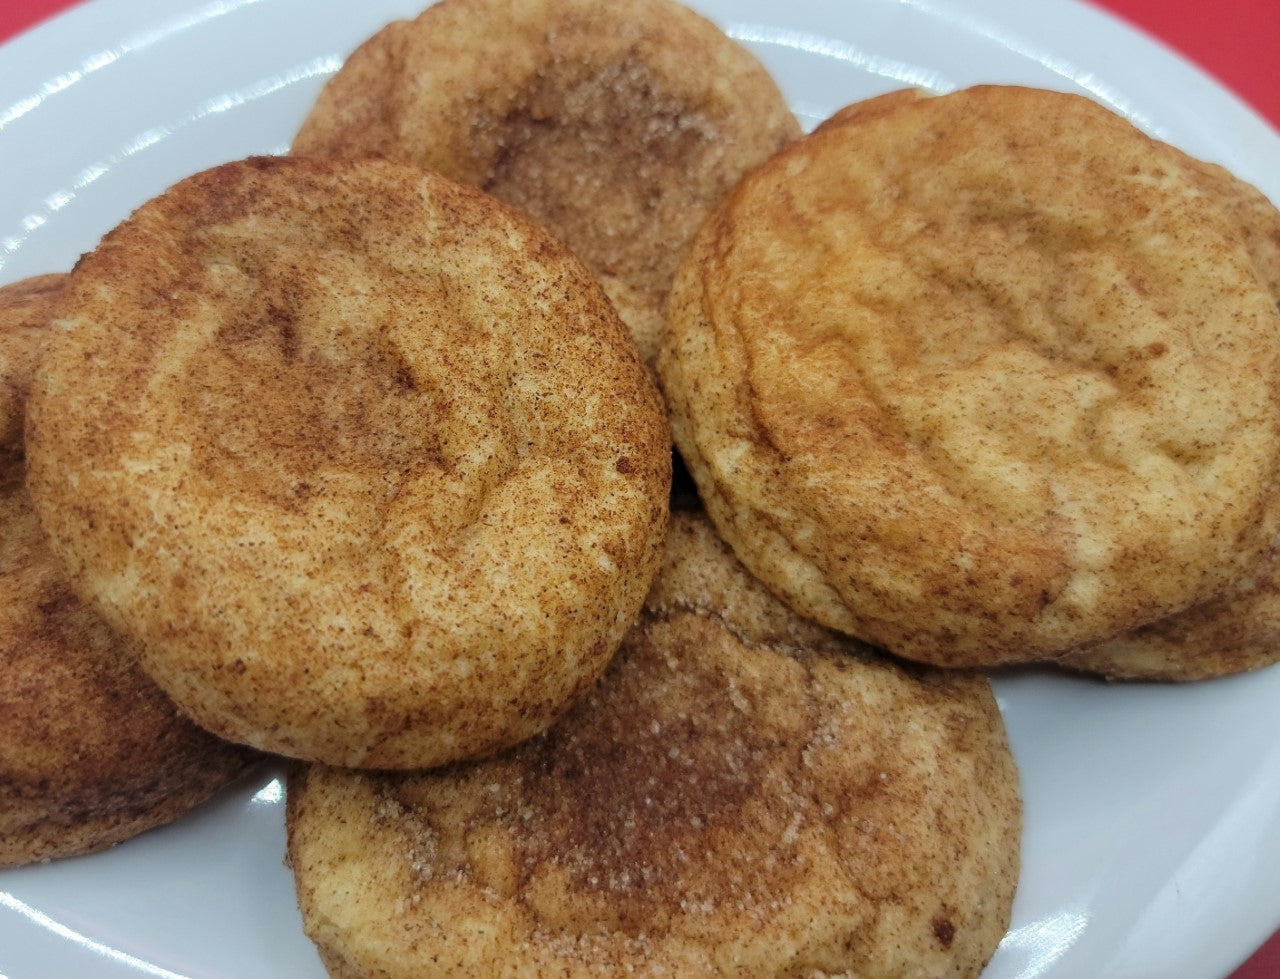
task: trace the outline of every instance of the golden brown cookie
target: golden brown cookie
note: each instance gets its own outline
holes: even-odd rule
[[[677,263],[703,216],[743,174],[801,132],[775,84],[756,58],[710,22],[671,0],[445,0],[429,7],[413,21],[394,21],[358,48],[324,89],[292,144],[298,155],[398,157],[482,188],[523,209],[562,237],[596,274],[651,363],[660,340],[665,300]]]
[[[718,526],[745,563],[799,611],[904,655],[944,665],[981,665],[1042,659],[1134,629],[1219,595],[1271,546],[1262,518],[1276,487],[1280,317],[1229,214],[1198,188],[1189,171],[1125,121],[1081,97],[1027,89],[984,87],[912,101],[822,127],[745,179],[704,226],[673,288],[669,334],[658,363],[678,445]]]
[[[492,198],[399,162],[254,158],[188,177],[137,211],[78,265],[28,410],[30,488],[44,524],[76,585],[114,626],[140,643],[143,667],[199,722],[227,738],[284,754],[338,764],[418,768],[497,749],[543,729],[598,677],[637,612],[660,558],[670,478],[669,434],[658,394],[621,323],[587,270],[552,236]]]
[[[333,976],[544,975],[977,976],[1006,930],[1018,872],[1020,813],[1017,776],[986,679],[896,665],[791,614],[737,564],[706,522],[680,513],[673,518],[665,563],[644,615],[598,686],[548,732],[498,757],[421,774],[371,774],[313,766],[291,779],[288,792],[289,856],[307,929]]]
[[[50,275],[0,288],[0,392],[0,663],[0,868],[97,851],[180,817],[244,770],[254,757],[246,749],[221,742],[180,715],[174,705],[138,668],[132,650],[71,592],[42,535],[23,484],[20,431],[25,396],[51,312],[66,277]]]

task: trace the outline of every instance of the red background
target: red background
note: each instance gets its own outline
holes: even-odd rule
[[[1233,91],[1280,130],[1280,0],[1217,0],[1212,4],[1196,0],[1095,0],[1094,5],[1111,11],[1190,59]],[[7,38],[74,4],[80,0],[0,0],[0,41]],[[1280,975],[1280,934],[1266,943],[1231,979],[1277,979]]]

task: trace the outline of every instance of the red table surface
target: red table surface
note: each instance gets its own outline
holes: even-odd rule
[[[1114,13],[1199,65],[1244,100],[1280,130],[1280,3],[1275,0],[1218,0],[1213,5],[1185,0],[1093,0],[1094,5]],[[34,25],[82,0],[0,0],[0,42]],[[1276,933],[1230,979],[1275,979],[1280,976],[1280,933]]]

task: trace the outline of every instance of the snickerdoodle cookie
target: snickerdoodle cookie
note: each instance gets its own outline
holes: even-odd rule
[[[616,314],[586,269],[547,232],[487,195],[399,162],[253,158],[194,174],[139,209],[76,266],[31,397],[27,440],[31,491],[44,525],[76,586],[116,628],[138,642],[143,666],[188,713],[219,735],[286,755],[347,765],[418,768],[501,748],[543,729],[599,676],[637,613],[660,558],[670,477],[669,433],[656,389]]]
[[[986,679],[896,664],[792,614],[744,571],[703,520],[682,513],[673,518],[666,559],[642,617],[599,684],[548,732],[504,754],[423,774],[375,774],[312,766],[289,781],[289,853],[306,927],[334,977],[502,975],[977,976],[1006,930],[1019,867],[1020,813],[1018,778]]]
[[[833,121],[747,177],[705,224],[674,285],[668,337],[658,362],[678,444],[717,525],[745,563],[800,611],[904,655],[945,665],[983,665],[1040,659],[1127,632],[1220,595],[1271,547],[1265,514],[1275,493],[1280,441],[1280,316],[1228,209],[1201,188],[1191,169],[1107,109],[1079,96],[1010,87],[980,87],[936,98],[906,99]]]
[[[293,142],[293,154],[343,156],[373,155],[403,158],[484,189],[524,210],[562,237],[597,275],[649,362],[661,337],[665,299],[679,258],[705,214],[744,173],[801,133],[774,81],[753,55],[701,16],[670,0],[442,0],[413,20],[393,22],[360,46],[327,84]]]
[[[175,706],[138,668],[132,650],[72,593],[40,530],[23,483],[21,430],[25,397],[54,304],[66,277],[52,274],[0,288],[0,518],[0,866],[13,866],[97,851],[180,817],[243,771],[254,757],[247,749],[220,741],[180,715]]]

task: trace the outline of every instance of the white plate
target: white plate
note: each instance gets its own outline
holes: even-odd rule
[[[988,968],[988,977],[1216,977],[1227,973],[1280,923],[1280,777],[1280,670],[1182,688],[1105,684],[1030,671],[999,679],[997,689],[1023,777],[1026,812],[1023,872],[1011,931]],[[320,85],[352,47],[388,19],[417,12],[420,0],[171,0],[96,0],[0,48],[0,282],[66,268],[131,209],[191,171],[252,153],[283,151]],[[802,118],[811,125],[845,103],[909,83],[941,91],[981,81],[1016,82],[1086,92],[1193,153],[1221,161],[1280,201],[1280,139],[1242,105],[1176,57],[1091,9],[1066,0],[875,0],[836,4],[828,0],[706,0],[697,5],[763,57]],[[262,770],[187,819],[103,854],[0,874],[0,979],[46,979],[51,976],[139,977],[324,977],[317,956],[303,935],[285,866],[279,770]]]

